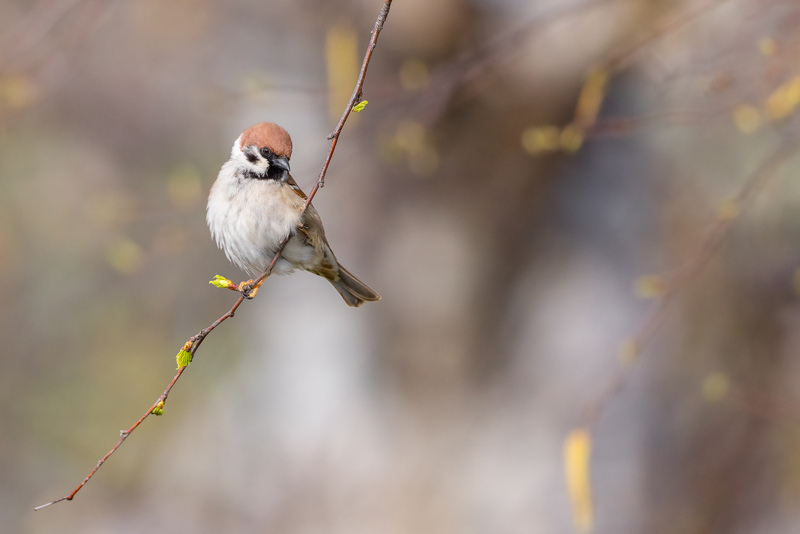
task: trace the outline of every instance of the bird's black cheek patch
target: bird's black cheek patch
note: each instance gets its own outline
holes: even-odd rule
[[[252,170],[247,169],[249,170],[244,171],[244,175],[246,178],[253,179],[261,180],[270,178],[267,173],[261,174],[260,174]]]
[[[250,147],[246,147],[244,151],[244,153],[247,159],[250,163],[254,164],[258,162],[258,157],[254,150]]]
[[[267,171],[267,178],[284,182],[288,180],[289,174],[286,170],[279,168],[275,166],[270,166]]]

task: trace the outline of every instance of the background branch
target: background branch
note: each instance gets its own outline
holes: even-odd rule
[[[620,352],[619,357],[623,364],[610,379],[597,398],[588,403],[584,410],[581,427],[593,427],[609,402],[622,392],[634,368],[634,364],[639,361],[641,353],[648,345],[663,323],[670,305],[676,295],[685,288],[707,263],[721,244],[728,236],[735,223],[752,205],[757,195],[774,177],[784,163],[798,152],[798,139],[793,135],[787,135],[773,151],[765,157],[759,166],[745,182],[735,196],[720,205],[714,221],[706,230],[704,238],[698,243],[695,249],[675,272],[652,279],[648,282],[658,286],[656,300],[647,313],[639,329],[624,342]]]

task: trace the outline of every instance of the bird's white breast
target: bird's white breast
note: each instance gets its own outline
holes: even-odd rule
[[[292,232],[300,223],[299,209],[302,205],[302,199],[281,182],[273,180],[247,178],[235,162],[229,161],[222,168],[210,192],[207,208],[207,221],[213,237],[219,247],[223,249],[229,260],[253,276],[262,272],[270,262],[281,240]],[[285,274],[308,263],[313,255],[313,249],[292,238],[273,272],[277,274]]]

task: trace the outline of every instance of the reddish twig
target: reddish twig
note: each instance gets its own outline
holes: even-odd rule
[[[305,205],[302,210],[301,215],[305,213],[319,189],[324,186],[324,182],[327,171],[337,145],[339,136],[354,106],[362,100],[363,86],[365,80],[367,69],[379,36],[388,15],[392,0],[385,0],[371,34],[371,38],[366,51],[354,90],[339,121],[334,129],[328,136],[331,141],[331,145],[316,182],[307,197]],[[257,286],[270,274],[271,267],[254,280],[253,285]],[[288,236],[280,243],[276,257],[280,254],[288,240]]]
[[[302,213],[306,211],[317,191],[323,186],[325,177],[337,144],[338,138],[353,107],[360,102],[367,70],[379,35],[388,15],[392,0],[385,0],[382,8],[371,33],[371,37],[353,93],[336,127],[330,135],[331,145],[317,181],[309,194]],[[70,493],[60,498],[37,507],[33,510],[38,510],[66,500],[71,501],[80,490],[85,486],[98,470],[123,443],[138,426],[152,414],[156,414],[162,410],[169,394],[188,366],[182,366],[177,372],[164,391],[150,408],[128,429],[121,431],[119,440],[89,473],[83,481]],[[242,294],[228,311],[218,319],[188,340],[183,349],[190,352],[192,358],[205,338],[221,323],[234,316],[235,312],[249,295],[251,290],[265,280],[271,273],[290,237],[286,236],[280,243],[272,260],[262,274],[249,284],[236,287]]]
[[[188,367],[185,366],[180,368],[163,393],[158,398],[156,402],[128,429],[120,431],[120,438],[114,446],[103,456],[80,484],[69,494],[58,499],[36,507],[34,510],[39,510],[65,500],[72,500],[74,497],[94,475],[105,462],[122,444],[135,429],[149,416],[157,409],[162,406],[166,400],[169,393],[179,378]],[[240,303],[245,298],[243,297],[239,299]]]

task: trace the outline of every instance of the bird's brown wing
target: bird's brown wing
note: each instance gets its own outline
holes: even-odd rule
[[[285,182],[295,193],[303,199],[307,199],[306,195],[291,176],[292,175],[288,175],[288,177]]]
[[[306,269],[311,272],[331,280],[338,280],[338,264],[327,242],[321,219],[313,205],[309,205],[303,218],[302,224],[296,228],[294,234],[303,241],[306,245],[314,248],[318,259],[313,269]],[[307,197],[290,175],[283,181],[298,196],[305,200]]]
[[[326,278],[330,280],[338,280],[338,266],[336,259],[327,242],[321,219],[313,205],[309,205],[303,219],[303,224],[295,229],[295,235],[315,250],[315,259],[313,268],[307,268],[308,271]]]

